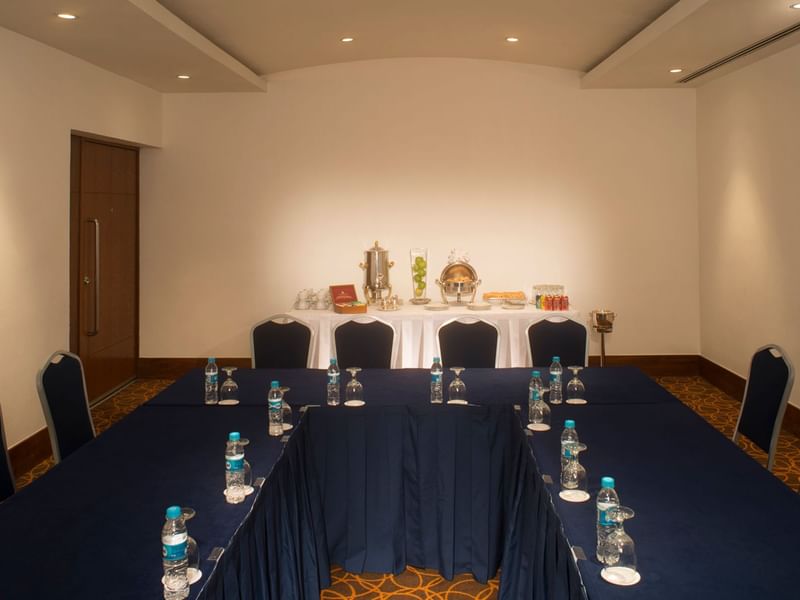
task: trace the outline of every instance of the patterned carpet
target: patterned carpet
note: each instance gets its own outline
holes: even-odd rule
[[[321,593],[321,600],[357,599],[362,600],[458,600],[462,599],[495,600],[498,593],[499,579],[490,580],[486,586],[477,582],[470,575],[461,575],[448,582],[438,572],[410,567],[399,575],[366,573],[359,575],[348,573],[336,566],[331,571],[332,585]],[[739,409],[739,402],[728,396],[700,377],[672,377],[656,377],[659,383],[728,437],[732,435]],[[112,397],[91,410],[98,435],[99,434],[170,384],[171,380],[153,379],[135,381]],[[795,490],[800,484],[800,437],[782,431],[779,440],[774,471],[776,476]],[[51,457],[17,478],[17,487],[23,487],[46,472],[54,464]],[[756,448],[747,440],[741,439],[740,445],[751,457],[766,465],[766,454]]]

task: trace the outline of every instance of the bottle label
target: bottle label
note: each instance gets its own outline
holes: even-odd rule
[[[431,376],[431,382],[437,384],[441,383],[442,376],[441,373],[432,373]]]
[[[238,471],[243,469],[244,457],[243,453],[239,455],[230,456],[226,457],[226,471]]]
[[[604,527],[608,527],[616,525],[616,523],[610,519],[609,515],[610,509],[614,508],[618,505],[611,503],[598,503],[598,524]]]
[[[217,385],[218,379],[218,375],[216,374],[211,374],[206,376],[207,382],[212,385]]]
[[[186,558],[188,537],[187,533],[183,532],[171,536],[167,536],[162,545],[162,555],[165,560],[181,560]]]
[[[269,399],[268,403],[269,409],[270,411],[277,410],[281,410],[282,405],[282,401],[279,397],[278,399]]]
[[[339,377],[339,373],[329,373],[328,376],[328,385],[334,385],[338,384]]]

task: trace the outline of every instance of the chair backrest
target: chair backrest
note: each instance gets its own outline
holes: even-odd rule
[[[793,365],[781,348],[775,345],[767,345],[757,350],[752,358],[742,405],[733,437],[736,442],[739,434],[743,434],[768,454],[767,469],[772,470],[777,442],[784,414],[794,379]]]
[[[462,317],[448,320],[440,326],[437,332],[437,340],[443,367],[460,366],[466,368],[489,368],[496,367],[499,353],[499,332],[497,326],[489,322],[474,318]]]
[[[0,446],[2,450],[2,456],[0,456],[0,502],[1,502],[15,493],[15,481],[9,458],[4,430],[2,415],[2,409],[0,406]]]
[[[60,351],[53,354],[47,361],[37,377],[37,385],[50,436],[54,459],[58,463],[87,442],[94,438],[95,432],[88,403],[83,367],[79,356],[68,352]]]
[[[358,318],[340,323],[334,329],[333,333],[336,356],[339,366],[343,370],[350,367],[373,368],[390,368],[394,366],[397,349],[397,343],[395,329],[389,323],[372,318]]]
[[[527,330],[531,363],[534,366],[546,367],[551,364],[553,356],[559,356],[561,364],[565,367],[570,366],[587,366],[588,352],[588,335],[586,326],[570,318],[557,316],[548,316],[532,323]]]
[[[279,314],[270,317],[254,326],[251,333],[251,358],[253,368],[305,368],[310,366],[314,336],[312,328],[306,323],[284,314]]]

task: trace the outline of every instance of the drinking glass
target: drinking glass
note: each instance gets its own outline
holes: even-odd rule
[[[426,248],[412,248],[410,251],[410,260],[412,280],[412,287],[413,297],[410,301],[414,304],[424,304],[429,300],[426,298],[427,288],[428,252]]]
[[[467,404],[466,395],[466,387],[464,383],[460,378],[460,374],[465,370],[463,367],[451,367],[450,369],[454,374],[454,378],[449,385],[448,390],[448,404],[459,404],[463,405]]]
[[[563,499],[569,502],[584,502],[589,500],[590,496],[587,490],[587,474],[585,469],[579,462],[579,454],[587,449],[586,445],[582,443],[573,443],[565,446],[564,450],[566,462],[561,474],[561,490],[558,495]]]
[[[282,412],[283,430],[286,431],[293,429],[292,407],[285,401],[285,394],[289,392],[291,388],[284,386],[282,386],[279,388],[282,393],[284,397],[282,401]]]
[[[567,387],[566,403],[575,405],[588,403],[585,397],[585,387],[581,380],[578,377],[579,372],[584,368],[581,366],[570,366],[567,368],[573,372],[573,378],[568,382]]]
[[[189,535],[187,538],[187,579],[190,586],[198,581],[199,581],[202,576],[202,572],[199,567],[199,550],[196,540]]]
[[[357,373],[361,371],[361,368],[357,367],[350,367],[346,369],[350,374],[352,378],[347,384],[344,406],[354,407],[363,406],[365,403],[363,397],[363,386],[357,379]]]
[[[220,398],[219,405],[235,405],[239,404],[239,399],[238,395],[239,389],[238,385],[232,378],[232,373],[237,370],[237,367],[232,367],[222,367],[222,370],[227,374],[227,378],[223,383],[220,389]]]
[[[543,401],[544,389],[536,401],[529,402],[529,418],[528,429],[535,431],[546,431],[550,430],[551,410],[549,406]]]
[[[634,516],[633,510],[627,507],[620,506],[608,510],[609,519],[617,523],[617,528],[607,538],[603,555],[605,565],[601,572],[601,576],[610,583],[622,586],[634,585],[642,579],[637,569],[637,561],[633,539],[624,530],[624,521]]]

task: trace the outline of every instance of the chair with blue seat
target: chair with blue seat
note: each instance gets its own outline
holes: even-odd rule
[[[59,462],[96,436],[89,407],[83,366],[78,355],[63,351],[57,351],[49,358],[37,376],[37,388],[47,423],[55,462]]]
[[[779,345],[767,345],[758,349],[752,357],[742,405],[733,435],[733,441],[737,442],[741,433],[768,454],[767,469],[771,471],[774,465],[777,442],[783,418],[794,380],[794,367]]]
[[[551,315],[538,320],[530,324],[527,329],[529,357],[533,366],[546,367],[550,365],[554,356],[559,356],[561,364],[565,367],[570,366],[587,366],[588,354],[588,333],[585,325],[567,317]]]
[[[361,317],[342,322],[335,326],[333,334],[336,357],[340,368],[345,369],[350,367],[371,368],[391,368],[395,365],[398,343],[396,332],[392,325],[384,321],[370,317]]]
[[[2,456],[0,456],[0,502],[1,502],[15,493],[15,481],[8,453],[4,430],[2,414],[2,409],[0,406],[0,444],[2,451]]]
[[[442,364],[446,368],[457,366],[467,368],[496,368],[499,355],[499,343],[500,337],[498,327],[490,322],[475,318],[459,317],[447,321],[440,326],[437,332],[437,341]]]
[[[251,331],[251,359],[253,368],[304,368],[311,367],[314,332],[309,324],[285,314],[278,314],[256,324]]]

